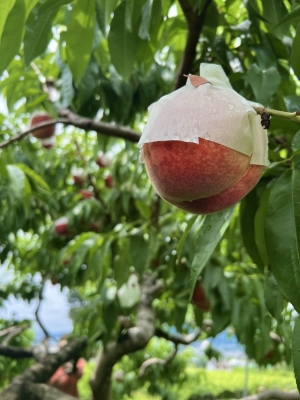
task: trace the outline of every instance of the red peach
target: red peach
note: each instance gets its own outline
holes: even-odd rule
[[[43,127],[32,132],[33,136],[39,139],[45,139],[50,137],[54,135],[55,131],[55,125],[50,125],[52,126]],[[38,112],[32,115],[30,122],[30,127],[34,127],[34,126],[44,122],[47,122],[53,120],[52,116],[50,114],[41,112]]]
[[[198,144],[180,141],[162,141],[146,143],[143,148],[145,164],[150,180],[158,194],[168,202],[188,212],[199,214],[209,214],[221,211],[237,203],[255,186],[264,170],[263,166],[250,164],[250,157],[233,149],[205,139],[199,139]]]
[[[97,163],[99,167],[105,168],[109,166],[112,160],[112,156],[108,153],[105,153],[105,154],[101,151],[99,151],[97,155],[96,163]]]
[[[193,304],[199,309],[203,311],[209,311],[210,309],[210,304],[207,298],[206,297],[205,292],[203,286],[199,283],[197,283],[194,290],[193,294],[192,299]]]
[[[54,230],[56,234],[56,235],[60,236],[64,236],[68,234],[68,220],[66,217],[62,217],[55,221],[54,226]]]
[[[87,189],[81,189],[79,193],[82,199],[87,199],[92,198],[94,197],[94,193],[91,191]]]
[[[85,180],[85,174],[83,169],[81,168],[77,168],[79,169],[73,169],[72,171],[72,175],[74,182],[77,186],[82,186],[84,184]]]
[[[109,188],[112,188],[114,185],[114,181],[111,175],[108,175],[105,179],[105,186]]]

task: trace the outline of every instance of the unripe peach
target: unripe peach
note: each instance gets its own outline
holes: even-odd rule
[[[50,125],[52,126],[43,127],[32,132],[33,136],[39,139],[44,139],[49,138],[55,134],[55,125]],[[47,122],[53,120],[52,116],[50,114],[41,112],[38,112],[32,115],[30,122],[30,127],[34,127],[34,126],[44,122]]]
[[[264,166],[250,164],[250,157],[233,149],[211,141],[199,138],[198,144],[174,140],[145,143],[143,148],[145,164],[150,180],[158,194],[168,202],[188,212],[199,214],[209,214],[221,211],[237,203],[255,186],[264,170]]]

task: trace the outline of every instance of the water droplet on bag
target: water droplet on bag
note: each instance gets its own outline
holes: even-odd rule
[[[217,214],[219,218],[220,217],[222,216],[222,213],[221,212]]]
[[[232,103],[228,103],[227,105],[229,109],[229,110],[233,110],[234,109],[234,105]]]
[[[193,129],[195,133],[199,133],[199,129],[197,127],[193,127],[195,128]]]
[[[208,232],[211,228],[211,226],[209,224],[207,227],[206,225],[206,229]]]
[[[205,134],[204,137],[204,139],[209,140],[210,138],[211,137],[207,134]]]

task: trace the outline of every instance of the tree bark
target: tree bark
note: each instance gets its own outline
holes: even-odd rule
[[[69,360],[78,358],[87,343],[86,338],[82,338],[73,341],[64,347],[57,353],[48,355],[25,371],[14,379],[12,381],[9,385],[0,395],[0,400],[37,400],[44,399],[45,393],[43,395],[42,391],[45,390],[44,385],[35,385],[35,383],[44,383],[50,378],[57,369],[60,366]]]
[[[25,380],[22,384],[14,387],[9,391],[5,391],[0,394],[0,400],[76,400],[76,398],[72,396],[66,394],[55,388],[45,384],[37,384],[30,382],[25,382]]]
[[[138,306],[137,313],[137,322],[135,326],[128,329],[126,336],[123,341],[109,343],[106,348],[101,349],[100,353],[99,353],[97,365],[90,383],[93,394],[93,400],[110,400],[112,370],[115,364],[125,355],[145,348],[150,340],[155,335],[155,316],[152,307],[153,296],[162,288],[162,283],[157,281],[150,275],[144,275],[141,287],[141,299]]]

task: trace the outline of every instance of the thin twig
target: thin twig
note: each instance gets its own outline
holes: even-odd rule
[[[168,365],[173,359],[177,353],[178,346],[176,344],[174,349],[169,355],[166,359],[162,359],[154,357],[146,360],[142,364],[139,371],[138,376],[141,377],[144,375],[148,367],[149,367],[152,365],[158,364],[164,366]]]
[[[167,340],[172,342],[176,345],[183,344],[183,345],[187,345],[197,340],[200,336],[201,332],[200,328],[197,327],[192,333],[187,335],[179,334],[173,334],[170,332],[166,332],[160,329],[156,329],[155,334],[155,336],[166,339]]]
[[[254,109],[257,113],[257,114],[261,115],[264,113],[266,113],[273,117],[277,117],[283,119],[292,121],[298,123],[300,123],[300,111],[296,111],[292,113],[288,112],[275,110],[274,109],[259,107],[255,107],[254,105]]]
[[[27,329],[30,325],[31,324],[27,324],[23,326],[22,327],[18,326],[15,325],[4,329],[0,331],[0,337],[1,337],[21,329],[23,330]]]
[[[27,325],[17,327],[13,327],[16,328],[10,331],[5,339],[2,344],[3,346],[7,346],[12,339],[16,336],[20,334],[22,332],[30,327],[30,324],[25,324]],[[2,333],[1,331],[0,334]]]
[[[38,124],[20,133],[13,137],[12,137],[6,141],[0,143],[0,149],[3,148],[7,147],[13,143],[19,141],[33,132],[40,129],[40,128],[45,127],[51,126],[56,124],[58,123],[67,124],[70,122],[66,119],[54,119],[49,121]]]
[[[44,286],[39,294],[38,303],[38,304],[37,308],[35,312],[36,321],[37,321],[45,336],[43,343],[47,352],[48,352],[48,346],[47,339],[51,337],[50,336],[44,325],[41,321],[39,317],[39,311],[42,299],[43,299],[43,295],[42,294]]]
[[[187,22],[188,30],[186,45],[184,50],[179,69],[178,70],[174,85],[173,90],[175,90],[185,85],[187,79],[182,75],[186,74],[191,73],[195,59],[197,47],[199,40],[204,24],[207,12],[212,0],[206,0],[200,14],[198,14],[198,9],[193,10],[188,0],[178,0],[185,16]]]

